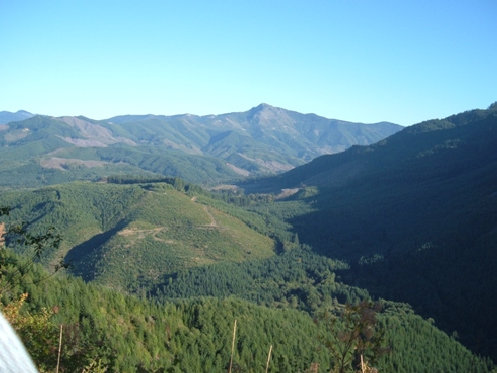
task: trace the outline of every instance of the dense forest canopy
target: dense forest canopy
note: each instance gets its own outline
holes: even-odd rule
[[[492,371],[497,354],[495,300],[497,258],[495,254],[497,218],[497,112],[494,106],[412,126],[372,145],[355,146],[342,153],[323,156],[283,174],[208,190],[195,184],[196,180],[132,169],[103,169],[97,181],[74,181],[32,189],[3,189],[0,198],[1,214],[0,283],[1,309],[19,333],[40,371],[84,371],[146,371],[150,372],[209,371],[236,371],[303,372],[356,371],[361,358],[381,372]],[[39,140],[56,127],[68,131],[61,122],[32,117],[31,121],[39,127]],[[121,117],[112,126],[127,123],[162,119]],[[60,329],[63,337],[59,356]],[[94,150],[87,149],[90,160]]]

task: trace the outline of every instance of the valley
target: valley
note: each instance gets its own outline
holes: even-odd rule
[[[346,330],[346,305],[378,303],[374,319],[376,336],[384,332],[380,350],[364,349],[364,357],[382,372],[451,371],[494,372],[497,350],[493,333],[497,328],[495,292],[497,205],[497,105],[403,128],[390,123],[358,124],[302,114],[262,104],[248,111],[214,116],[122,116],[99,122],[83,117],[11,116],[0,133],[0,207],[8,208],[1,219],[12,233],[18,225],[35,238],[54,228],[61,240],[42,249],[32,266],[23,265],[33,245],[19,244],[15,234],[7,232],[0,279],[2,302],[6,306],[28,291],[24,312],[34,314],[57,307],[45,324],[52,334],[61,323],[71,332],[63,361],[67,372],[99,363],[113,371],[226,371],[234,319],[241,325],[235,351],[236,371],[263,371],[269,345],[275,347],[270,372],[327,371],[338,365],[332,348],[341,342],[335,337]],[[53,370],[53,355],[31,346],[38,366]],[[67,268],[51,275],[61,260]]]

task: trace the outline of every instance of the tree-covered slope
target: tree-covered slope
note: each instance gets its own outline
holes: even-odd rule
[[[73,272],[87,280],[93,280],[120,288],[139,288],[139,281],[152,282],[162,275],[184,268],[226,261],[239,261],[273,256],[274,244],[271,239],[251,229],[240,220],[206,203],[205,197],[200,204],[194,193],[186,194],[182,183],[178,179],[176,187],[166,183],[123,185],[100,183],[76,183],[54,186],[36,190],[12,191],[2,194],[0,205],[12,207],[9,217],[10,221],[26,222],[29,231],[40,232],[54,225],[64,238],[59,251],[45,253],[44,262],[51,263],[63,258],[72,265]]]
[[[340,152],[355,144],[370,144],[386,137],[400,130],[400,126],[385,122],[370,124],[355,123],[325,118],[312,114],[303,114],[275,107],[266,104],[262,104],[245,112],[200,116],[186,114],[174,116],[125,116],[110,118],[109,121],[117,124],[140,143],[163,143],[173,148],[196,154],[202,154],[226,160],[238,168],[247,171],[251,174],[266,173],[291,169],[320,155]]]
[[[115,174],[156,174],[179,177],[198,184],[209,185],[235,180],[250,175],[270,174],[290,169],[320,155],[342,151],[353,144],[368,144],[379,140],[399,130],[400,126],[389,123],[363,124],[328,119],[312,115],[306,115],[266,105],[260,105],[246,112],[203,116],[188,115],[162,116],[121,116],[99,121],[83,117],[18,116],[5,114],[5,118],[19,119],[9,123],[0,123],[0,186],[11,187],[28,186],[32,187],[74,180],[93,180]]]
[[[62,275],[50,276],[36,265],[19,277],[10,278],[7,282],[1,277],[2,310],[11,316],[22,293],[27,292],[28,296],[15,319],[23,340],[38,366],[47,371],[55,370],[60,329],[62,333],[60,372],[82,371],[83,367],[120,372],[148,371],[153,372],[206,372],[227,370],[230,360],[234,321],[237,325],[233,356],[233,371],[252,372],[265,370],[269,347],[273,346],[268,372],[304,372],[313,365],[320,372],[328,372],[335,361],[324,342],[333,337],[327,323],[323,321],[316,322],[308,314],[290,309],[265,308],[233,297],[186,299],[159,304],[123,294],[113,290]],[[380,359],[376,365],[383,372],[431,372],[435,371],[486,372],[491,370],[492,365],[476,357],[461,345],[412,312],[406,305],[383,302],[383,309],[378,315],[378,328],[386,331],[385,346],[391,346],[391,351]],[[23,265],[24,259],[2,252],[10,272]]]
[[[76,180],[96,180],[110,175],[121,174],[149,175],[156,174],[180,176],[193,182],[207,184],[232,179],[240,176],[223,162],[212,157],[190,154],[153,143],[141,144],[123,135],[130,135],[109,123],[96,121],[82,117],[64,117],[56,118],[38,115],[23,121],[9,123],[0,129],[0,185],[7,187],[33,187]]]
[[[349,183],[355,185],[370,179],[375,183],[380,176],[382,181],[401,181],[401,177],[408,182],[415,178],[433,178],[453,172],[462,172],[471,167],[492,162],[494,158],[493,148],[496,108],[485,110],[476,110],[463,113],[440,120],[432,120],[408,127],[397,133],[369,146],[354,146],[340,154],[322,156],[305,165],[277,176],[241,183],[248,191],[277,191],[282,188],[288,188],[306,185],[325,188],[347,186]]]
[[[319,158],[309,164],[268,180],[252,183],[248,188],[264,190],[307,186],[307,190],[314,190],[304,200],[312,211],[304,214],[295,213],[288,220],[299,235],[300,241],[311,245],[318,251],[331,257],[344,259],[351,263],[351,270],[345,273],[348,281],[370,290],[373,294],[408,302],[424,315],[433,317],[442,328],[460,337],[463,342],[475,350],[497,358],[497,345],[493,331],[497,329],[497,319],[494,311],[497,307],[493,294],[497,293],[497,283],[493,274],[497,268],[496,246],[497,208],[497,111],[492,107],[487,110],[474,110],[443,119],[424,122],[406,129],[374,145],[353,148],[341,154]],[[288,202],[281,201],[278,206],[281,211]],[[305,187],[299,194],[305,196]]]

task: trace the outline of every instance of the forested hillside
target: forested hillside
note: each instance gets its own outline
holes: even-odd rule
[[[60,325],[62,325],[62,340],[59,372],[83,371],[101,371],[106,367],[109,371],[124,372],[141,371],[145,372],[226,371],[229,365],[234,321],[238,324],[233,359],[233,371],[248,372],[263,370],[266,366],[268,349],[273,346],[268,372],[290,372],[305,371],[313,366],[320,372],[327,372],[336,361],[326,346],[326,340],[333,338],[332,330],[324,317],[317,323],[306,313],[286,308],[267,308],[233,297],[184,299],[160,304],[131,296],[66,276],[51,277],[43,270],[36,266],[19,276],[19,269],[24,267],[26,261],[3,250],[2,258],[3,275],[1,281],[3,311],[17,327],[28,349],[39,368],[50,372],[56,367]],[[393,348],[376,363],[380,371],[389,372],[451,371],[482,372],[490,371],[491,364],[475,357],[461,345],[412,312],[408,306],[386,302],[378,316],[377,331],[386,330],[384,346]],[[27,291],[28,297],[20,296]]]
[[[485,372],[494,369],[496,343],[492,333],[496,325],[494,293],[497,287],[492,275],[497,267],[495,252],[497,217],[497,154],[497,110],[493,107],[415,125],[370,146],[355,146],[343,153],[321,157],[302,167],[269,179],[252,179],[240,185],[251,195],[235,188],[207,190],[178,178],[134,171],[126,166],[119,173],[102,177],[99,182],[74,182],[33,189],[4,189],[0,195],[1,229],[7,247],[0,250],[0,293],[3,312],[16,327],[41,371],[55,370],[59,327],[63,328],[61,371],[119,371],[128,372],[224,371],[229,368],[234,321],[238,326],[231,371],[248,372],[265,370],[270,346],[272,350],[268,372],[327,372],[334,370],[355,371],[361,355],[381,372],[413,372],[428,371]],[[33,118],[39,136],[63,124]],[[115,126],[136,121],[137,117],[116,118]],[[47,144],[42,141],[39,148],[25,148],[42,155]],[[78,122],[96,142],[98,133]],[[82,147],[90,160],[96,148]],[[112,141],[104,135],[99,141]]]
[[[419,312],[427,317],[433,317],[438,325],[478,352],[497,357],[497,345],[493,331],[497,329],[495,293],[497,289],[494,273],[497,268],[496,244],[497,202],[495,195],[497,187],[497,112],[495,105],[486,110],[474,110],[443,119],[424,122],[406,129],[374,145],[353,148],[341,154],[321,157],[310,163],[280,176],[246,185],[247,190],[278,190],[282,188],[301,187],[300,192],[294,195],[295,201],[280,201],[276,211],[293,211],[287,218],[301,242],[311,245],[317,252],[349,262],[352,268],[342,273],[346,282],[366,288],[374,295],[410,303]],[[297,202],[305,205],[308,212],[300,213],[293,208]]]
[[[239,262],[250,259],[264,258],[274,255],[275,244],[272,239],[248,227],[246,223],[210,205],[206,196],[199,200],[202,194],[200,188],[186,184],[181,179],[164,179],[169,182],[134,184],[94,183],[74,183],[33,190],[10,191],[2,194],[1,205],[12,207],[7,221],[11,224],[25,222],[29,232],[42,232],[54,226],[63,237],[60,248],[54,251],[43,252],[42,261],[48,265],[56,263],[62,259],[71,265],[72,272],[88,281],[94,281],[123,289],[136,289],[141,287],[140,283],[152,283],[165,274],[170,274],[185,268],[227,261]],[[255,224],[262,219],[253,213],[238,213]]]
[[[134,115],[121,116],[99,121],[84,117],[54,117],[24,113],[0,112],[0,186],[16,187],[39,186],[77,180],[94,180],[111,175],[122,174],[176,176],[197,184],[210,185],[236,180],[250,175],[273,174],[301,165],[319,155],[340,152],[354,144],[370,144],[398,131],[401,126],[384,122],[372,124],[354,123],[320,117],[313,114],[303,114],[262,104],[246,112],[204,116],[186,115],[167,116],[153,115],[138,116]]]
[[[182,149],[193,154],[203,154],[222,159],[247,172],[245,176],[260,171],[271,172],[287,170],[308,161],[320,155],[340,152],[355,144],[370,144],[386,137],[400,130],[400,126],[386,122],[370,124],[356,123],[324,118],[314,114],[303,114],[265,104],[261,104],[245,112],[232,113],[217,115],[198,116],[186,114],[170,117],[149,115],[145,116],[124,116],[109,118],[110,122],[119,124],[123,131],[127,131],[138,142],[163,142],[172,148]]]

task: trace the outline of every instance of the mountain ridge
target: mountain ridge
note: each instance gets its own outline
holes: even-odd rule
[[[1,111],[0,112],[0,125],[4,125],[9,123],[10,122],[22,120],[27,119],[35,115],[26,111],[22,110],[18,110],[17,112]]]
[[[443,119],[428,120],[408,127],[374,144],[362,146],[354,145],[347,150],[339,154],[321,156],[306,164],[283,174],[261,179],[253,183],[256,188],[269,188],[273,184],[272,192],[277,192],[279,183],[284,188],[296,187],[300,185],[327,186],[329,182],[343,182],[340,177],[335,178],[330,174],[342,168],[354,169],[360,162],[362,170],[361,177],[366,173],[376,173],[380,170],[385,170],[389,167],[395,167],[400,170],[403,166],[399,163],[439,154],[444,151],[455,150],[464,145],[471,146],[471,141],[485,142],[484,135],[470,134],[471,130],[465,127],[469,124],[483,120],[487,117],[494,116],[494,111],[477,109],[450,116]],[[462,136],[471,136],[471,139],[461,142]],[[491,133],[487,140],[492,139],[493,134]],[[475,152],[478,147],[472,147]],[[248,188],[252,190],[249,183]]]
[[[487,110],[474,110],[414,125],[372,145],[354,146],[340,154],[322,156],[305,165],[280,175],[238,184],[250,192],[271,192],[277,194],[283,189],[296,188],[301,189],[287,201],[281,201],[279,209],[283,209],[286,203],[291,208],[291,199],[307,203],[312,211],[293,215],[287,218],[302,243],[308,244],[321,254],[349,261],[352,269],[341,274],[351,284],[367,289],[375,296],[410,303],[422,316],[434,318],[439,326],[449,334],[455,333],[463,343],[479,353],[497,358],[497,345],[491,331],[497,329],[497,319],[493,313],[497,306],[493,296],[497,291],[497,282],[491,274],[497,270],[497,257],[494,249],[497,245],[497,152],[497,110],[491,108]]]
[[[242,177],[276,173],[289,170],[310,160],[319,155],[339,152],[356,143],[362,144],[375,142],[399,130],[400,126],[385,122],[373,124],[353,123],[324,118],[313,114],[303,114],[262,104],[245,112],[200,116],[184,114],[170,116],[156,115],[129,115],[113,117],[106,120],[94,120],[83,116],[73,117],[68,116],[58,117],[36,115],[22,121],[12,122],[3,126],[0,132],[0,160],[10,159],[0,170],[0,175],[5,180],[17,180],[11,175],[21,173],[22,167],[38,168],[38,180],[42,179],[42,175],[52,163],[58,166],[47,173],[54,175],[33,186],[57,182],[64,179],[74,180],[74,175],[79,174],[85,179],[93,180],[102,176],[131,171],[135,173],[139,171],[180,177],[194,183],[224,183]],[[201,178],[198,172],[200,163],[210,176]],[[69,173],[59,169],[62,159],[68,159],[65,166]]]
[[[492,109],[471,111],[409,127],[371,145],[354,145],[342,153],[322,156],[305,165],[271,178],[246,182],[247,190],[279,192],[283,188],[300,190],[295,195],[278,198],[263,195],[221,194],[216,202],[211,196],[186,192],[188,188],[178,179],[171,183],[130,181],[128,185],[111,185],[107,183],[74,183],[21,192],[2,193],[3,203],[13,207],[10,217],[31,222],[32,231],[54,224],[65,231],[72,240],[60,254],[73,261],[76,268],[73,272],[89,280],[132,291],[144,290],[158,279],[163,280],[158,291],[188,293],[192,281],[210,292],[202,295],[235,295],[232,278],[238,274],[251,274],[261,293],[246,292],[242,285],[239,294],[252,300],[268,294],[268,305],[286,307],[303,299],[311,311],[323,304],[349,301],[334,285],[335,277],[349,286],[360,286],[375,297],[410,303],[430,324],[442,328],[453,343],[457,339],[474,351],[495,358],[497,351],[493,334],[497,327],[495,292],[497,288],[495,277],[497,236],[497,111]],[[35,117],[12,125],[13,132],[0,140],[7,144],[2,155],[16,163],[16,146],[26,146],[33,155],[51,154],[52,159],[94,162],[95,153],[108,163],[129,161],[128,165],[144,162],[162,167],[172,159],[161,157],[165,140],[168,147],[182,145],[190,154],[192,162],[201,160],[193,156],[207,150],[200,144],[208,140],[209,152],[226,157],[216,165],[243,164],[244,170],[253,170],[259,163],[274,164],[280,159],[254,158],[253,147],[258,151],[271,144],[255,141],[270,134],[283,137],[289,149],[297,146],[290,141],[292,133],[273,132],[273,127],[290,128],[294,118],[286,112],[276,124],[274,117],[279,111],[263,105],[255,111],[209,117],[202,131],[195,131],[202,117],[181,114],[166,122],[161,118],[147,116],[127,122],[126,126],[79,117]],[[338,264],[321,271],[319,265],[304,267],[303,248],[329,256],[312,259],[321,262],[336,260]],[[148,145],[158,150],[138,161],[133,158]],[[277,269],[286,275],[273,278],[258,270],[258,263],[272,273]],[[287,282],[295,273],[294,268],[301,268],[300,284]],[[308,128],[318,138],[320,119],[310,115],[316,122]],[[169,133],[170,137],[154,137],[157,128]],[[249,149],[242,153],[235,150],[241,142]],[[119,138],[132,140],[136,145],[119,143]],[[196,163],[196,173],[205,172],[203,165]],[[240,206],[222,204],[231,199]],[[248,206],[254,210],[237,210],[241,206]],[[68,164],[58,164],[63,170]]]

